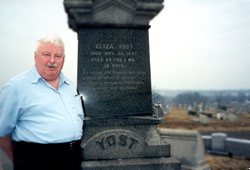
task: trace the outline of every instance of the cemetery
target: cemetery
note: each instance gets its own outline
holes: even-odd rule
[[[182,131],[186,131],[193,134],[198,132],[201,136],[204,147],[202,148],[205,150],[199,150],[199,153],[204,152],[204,158],[208,163],[212,169],[244,169],[248,168],[249,164],[249,150],[250,134],[250,118],[249,114],[244,114],[238,119],[234,121],[228,120],[221,120],[214,118],[207,125],[201,122],[196,120],[196,116],[188,114],[188,108],[180,107],[172,107],[171,111],[165,114],[165,120],[159,126],[162,131],[166,129],[169,131],[175,131],[177,130]],[[181,155],[184,156],[184,153]],[[178,138],[175,139],[178,140]],[[187,141],[184,142],[187,143]]]
[[[181,170],[208,170],[213,169],[213,164],[206,158],[207,154],[220,154],[226,156],[241,156],[249,159],[249,152],[240,147],[234,147],[239,145],[250,148],[248,140],[240,140],[229,138],[224,134],[202,135],[203,131],[213,131],[226,130],[237,127],[238,130],[250,130],[250,117],[238,117],[228,116],[224,113],[216,115],[206,111],[202,106],[197,106],[199,110],[193,109],[188,112],[188,104],[172,107],[167,111],[161,109],[165,106],[153,101],[152,94],[150,68],[149,40],[150,22],[163,8],[163,0],[134,1],[106,0],[90,0],[86,1],[80,0],[64,0],[65,11],[67,15],[69,28],[77,33],[78,41],[78,58],[77,85],[80,95],[84,97],[83,106],[85,113],[83,138],[81,143],[82,151],[82,170]],[[0,154],[0,170],[12,170],[12,164],[1,151]],[[115,10],[116,16],[112,16]],[[243,163],[242,167],[247,166]]]
[[[213,133],[211,136],[207,135],[202,136],[204,142],[204,146],[205,148],[209,153],[234,157],[241,157],[250,158],[250,140],[233,138],[227,137],[227,134],[223,133]]]

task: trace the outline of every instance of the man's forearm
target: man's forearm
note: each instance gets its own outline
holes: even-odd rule
[[[12,162],[13,161],[13,157],[12,146],[12,140],[10,136],[5,136],[7,137],[0,137],[0,147],[5,153],[9,158]]]

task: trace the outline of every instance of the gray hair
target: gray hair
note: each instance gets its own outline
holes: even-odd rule
[[[38,49],[42,44],[46,43],[50,43],[55,45],[60,46],[63,48],[63,53],[65,52],[63,40],[58,36],[54,35],[50,35],[45,37],[44,37],[38,40],[37,42],[36,51],[35,51],[36,53]]]

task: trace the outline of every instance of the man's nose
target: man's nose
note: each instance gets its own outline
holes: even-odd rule
[[[55,55],[53,54],[51,54],[49,60],[51,62],[55,62]]]

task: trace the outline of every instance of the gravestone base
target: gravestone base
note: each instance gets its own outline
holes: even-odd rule
[[[82,164],[83,169],[86,170],[155,170],[153,169],[162,170],[173,170],[180,169],[179,162],[176,158],[160,157],[158,158],[144,158],[124,159],[105,160],[95,161],[84,161]]]
[[[103,170],[110,169],[112,170],[119,169],[138,169],[144,170],[151,169],[180,169],[181,165],[179,161],[171,156],[170,148],[170,144],[163,140],[158,132],[157,127],[161,119],[148,116],[128,116],[130,117],[117,118],[113,117],[97,118],[86,118],[85,122],[84,135],[83,133],[84,138],[82,143],[84,160],[82,164],[82,169],[98,169]]]

